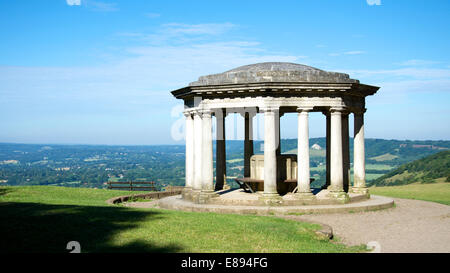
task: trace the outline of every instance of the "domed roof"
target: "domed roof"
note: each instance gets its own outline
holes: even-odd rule
[[[199,77],[198,81],[190,83],[190,86],[203,86],[210,85],[233,84],[255,83],[262,82],[313,82],[336,83],[357,83],[358,81],[350,78],[348,74],[333,72],[329,72],[312,67],[300,64],[283,62],[263,62],[265,63],[260,63],[242,66],[236,68],[222,73],[203,76]]]

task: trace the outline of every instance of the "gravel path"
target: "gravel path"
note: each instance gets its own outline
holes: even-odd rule
[[[285,218],[298,220],[313,221],[323,223],[331,226],[335,235],[342,239],[343,243],[350,245],[366,244],[372,241],[378,242],[381,248],[381,252],[395,253],[396,252],[441,252],[450,253],[450,206],[431,202],[424,201],[393,198],[396,204],[395,208],[377,211],[359,213],[339,214],[325,214],[294,216],[285,216]]]

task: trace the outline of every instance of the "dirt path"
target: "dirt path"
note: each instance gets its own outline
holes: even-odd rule
[[[342,239],[343,243],[351,245],[362,244],[366,244],[372,241],[378,242],[381,248],[381,252],[443,252],[450,253],[450,206],[424,201],[394,198],[397,207],[390,209],[370,212],[343,214],[332,214],[292,216],[286,216],[285,218],[300,220],[320,222],[331,226],[334,234]]]

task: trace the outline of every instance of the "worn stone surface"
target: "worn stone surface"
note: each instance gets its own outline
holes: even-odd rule
[[[151,199],[157,199],[164,198],[164,197],[176,195],[183,194],[183,190],[181,189],[174,189],[176,190],[166,191],[156,192],[152,192],[141,194],[132,194],[124,196],[120,196],[109,199],[105,202],[111,205],[117,204],[121,203],[126,202],[130,199],[134,198]]]
[[[312,67],[300,64],[281,62],[267,62],[263,63],[260,63],[242,66],[222,73],[203,76],[199,77],[198,81],[190,83],[190,86],[200,86],[226,84],[249,83],[266,82],[320,82],[343,83],[357,83],[358,81],[350,78],[348,74],[335,72],[329,72]]]
[[[212,204],[200,204],[187,201],[182,199],[181,196],[172,196],[159,200],[159,207],[167,209],[173,209],[187,211],[206,212],[227,213],[242,214],[265,215],[313,214],[330,213],[342,213],[368,211],[390,208],[394,205],[394,201],[390,198],[378,196],[375,196],[371,199],[359,202],[344,204],[322,205],[299,205],[285,206],[278,204],[262,205],[260,201],[257,205],[250,205]]]

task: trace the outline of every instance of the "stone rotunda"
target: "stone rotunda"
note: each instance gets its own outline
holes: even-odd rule
[[[186,201],[203,204],[264,205],[279,205],[284,206],[330,204],[340,204],[370,199],[365,180],[364,125],[365,97],[376,93],[379,87],[363,84],[343,73],[329,72],[308,66],[293,63],[269,62],[243,66],[218,74],[203,76],[188,86],[171,92],[176,98],[184,100],[186,123],[186,183],[182,198]],[[244,161],[244,178],[236,180],[242,187],[237,190],[223,190],[226,179],[225,129],[225,116],[230,113],[240,113],[245,120]],[[313,194],[311,187],[309,144],[309,112],[322,112],[326,119],[326,183],[318,193]],[[280,154],[280,118],[283,113],[298,112],[298,141],[297,154]],[[258,114],[264,114],[264,155],[253,154],[253,118]],[[354,123],[353,186],[350,182],[349,115],[353,113]],[[212,117],[216,118],[216,176],[214,180],[212,123]]]

